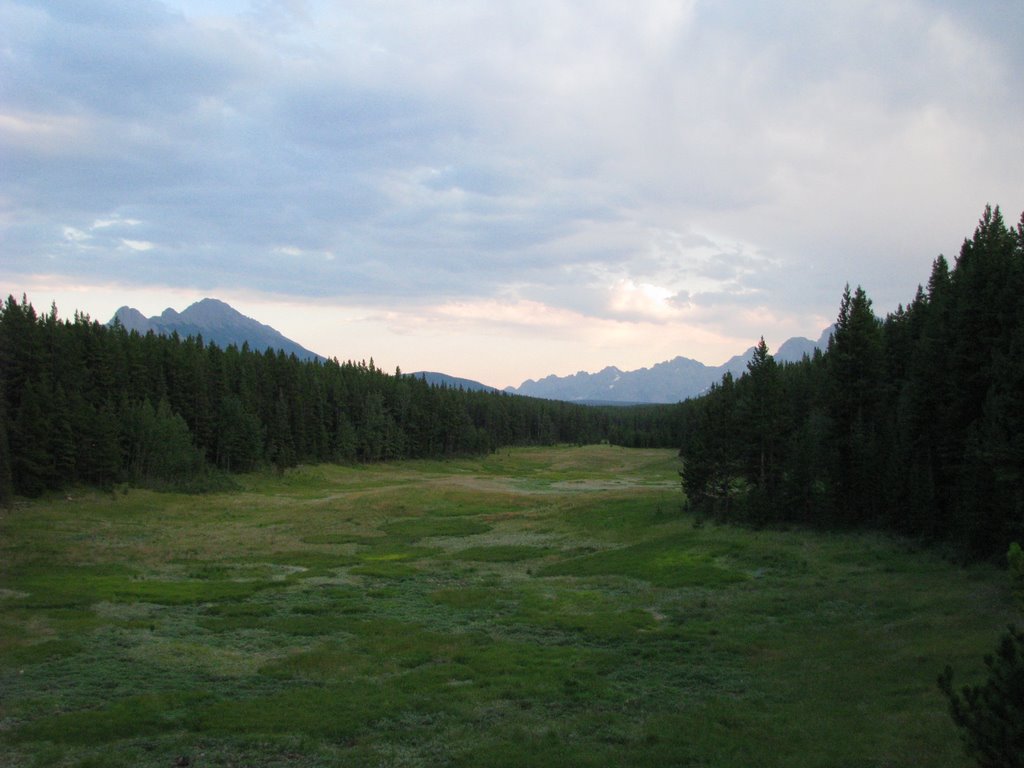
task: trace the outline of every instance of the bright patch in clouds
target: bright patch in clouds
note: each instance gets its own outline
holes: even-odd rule
[[[653,320],[664,321],[680,315],[679,308],[673,305],[672,300],[676,293],[672,290],[645,283],[638,284],[632,280],[626,279],[618,282],[611,290],[610,308],[614,313]]]
[[[149,251],[157,247],[152,243],[147,241],[131,240],[122,238],[121,243],[130,250],[141,252]]]
[[[74,227],[63,227],[63,233],[65,240],[75,243],[82,243],[90,239],[91,236],[87,233]]]
[[[136,219],[113,217],[115,218],[99,219],[95,220],[91,226],[93,230],[111,227],[132,227],[141,225],[143,223]]]

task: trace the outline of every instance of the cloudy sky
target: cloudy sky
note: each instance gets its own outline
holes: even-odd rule
[[[912,298],[939,252],[953,257],[988,203],[999,204],[1011,222],[1024,210],[1024,9],[1019,1],[881,0],[772,3],[686,0],[348,1],[290,0],[0,0],[0,288],[69,317],[76,308],[104,322],[124,303],[151,315],[213,295],[326,356],[374,360],[387,370],[439,370],[500,386],[613,365],[632,370],[683,354],[716,365],[764,336],[772,348],[793,335],[815,336],[834,319],[844,284],[863,285],[881,314]]]

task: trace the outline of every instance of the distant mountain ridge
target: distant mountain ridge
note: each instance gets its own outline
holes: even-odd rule
[[[551,375],[539,380],[527,380],[518,387],[507,387],[506,392],[528,396],[574,402],[621,404],[656,403],[672,403],[698,396],[720,381],[726,371],[738,378],[745,370],[755,348],[751,347],[743,354],[735,356],[720,366],[708,366],[698,361],[680,356],[647,368],[625,372],[614,366],[607,367],[596,373],[581,372],[563,377]],[[825,330],[817,341],[795,336],[782,344],[773,356],[779,362],[798,362],[806,355],[813,355],[815,349],[825,349],[832,332],[831,326]]]
[[[263,352],[267,349],[280,350],[304,360],[324,360],[324,358],[289,339],[275,329],[242,314],[223,301],[211,298],[204,298],[181,312],[168,308],[161,315],[147,318],[136,309],[126,306],[120,307],[107,325],[118,323],[129,331],[136,331],[143,335],[151,331],[159,335],[170,335],[175,332],[183,338],[190,336],[201,336],[205,342],[212,342],[223,348],[232,345],[240,347],[246,342],[252,350]]]
[[[623,371],[612,365],[594,373],[582,371],[568,376],[551,375],[538,380],[526,380],[518,387],[507,387],[504,391],[513,394],[578,403],[615,405],[673,403],[703,394],[728,371],[738,378],[744,372],[753,352],[753,347],[718,366],[711,366],[683,356],[632,371]],[[242,314],[223,301],[205,297],[181,312],[169,308],[159,315],[148,318],[136,309],[126,306],[120,307],[108,324],[118,323],[126,329],[144,334],[150,331],[161,335],[198,336],[223,348],[248,344],[250,348],[261,352],[267,349],[281,350],[304,360],[325,360],[321,356],[282,335],[275,329]],[[797,362],[805,355],[813,355],[815,349],[825,349],[832,332],[831,326],[815,341],[802,337],[794,337],[783,343],[773,355],[778,362]],[[431,385],[471,391],[499,391],[494,387],[472,380],[432,371],[421,371],[408,375],[424,379]]]

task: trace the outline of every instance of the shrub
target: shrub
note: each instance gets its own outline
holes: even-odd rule
[[[964,686],[959,693],[953,689],[953,670],[948,665],[938,680],[939,687],[948,699],[952,718],[962,734],[967,752],[983,768],[1024,768],[1024,634],[1011,626],[1001,640],[996,655],[985,655],[985,665],[988,671],[988,678],[984,685]]]

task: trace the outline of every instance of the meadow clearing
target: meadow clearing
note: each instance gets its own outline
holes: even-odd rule
[[[968,766],[935,680],[947,662],[957,670],[957,683],[979,680],[983,658],[1008,623],[1019,622],[1005,571],[990,565],[957,566],[934,551],[875,534],[743,529],[699,523],[683,512],[675,451],[592,446],[504,450],[483,458],[355,466],[315,466],[240,477],[238,491],[196,496],[121,489],[113,494],[87,490],[18,504],[0,513],[0,759],[4,766],[543,766]]]

